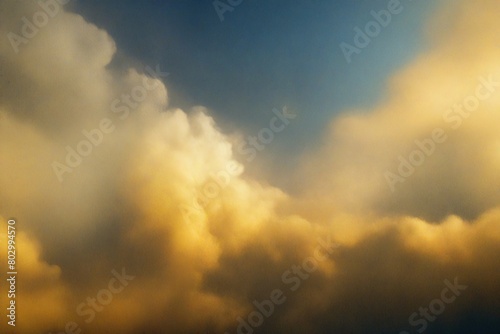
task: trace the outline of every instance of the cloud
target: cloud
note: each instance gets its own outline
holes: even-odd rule
[[[391,77],[384,102],[370,110],[347,112],[331,122],[324,146],[304,157],[304,193],[296,197],[247,176],[235,157],[233,144],[202,106],[185,111],[169,106],[167,87],[147,72],[132,68],[122,71],[110,66],[117,48],[109,35],[79,16],[62,10],[15,54],[7,38],[0,45],[0,150],[2,157],[0,180],[0,215],[17,218],[19,269],[18,325],[21,333],[43,333],[62,329],[71,321],[87,332],[160,333],[236,332],[239,317],[246,319],[255,309],[253,302],[267,300],[274,289],[282,289],[287,301],[258,327],[262,332],[291,333],[365,333],[410,330],[409,315],[439,296],[445,280],[457,278],[469,288],[431,324],[427,333],[442,332],[444,327],[461,334],[469,329],[485,332],[498,325],[499,229],[498,186],[495,175],[499,165],[497,124],[500,95],[494,92],[455,130],[443,116],[455,104],[476,93],[480,78],[499,77],[498,47],[493,46],[495,35],[494,1],[486,1],[480,6],[462,1],[454,7],[453,16],[444,11],[431,24],[441,32],[426,52]],[[407,156],[417,147],[414,140],[428,138],[436,128],[444,128],[448,138],[392,193],[383,174],[398,169],[398,156]],[[124,269],[136,278],[88,323],[77,306],[107,288],[114,271]],[[285,273],[315,254],[319,238],[329,238],[341,245],[293,290]],[[103,136],[60,181],[53,169],[53,161],[67,164],[68,146],[77,151],[79,143],[88,139],[83,132],[98,129],[104,119],[115,127]],[[21,18],[41,10],[34,2],[3,1],[0,6],[0,34],[20,30]],[[153,86],[140,101],[123,102],[146,82]],[[118,111],[116,101],[128,111]]]
[[[325,140],[328,144],[321,149],[321,153],[310,159],[307,173],[312,174],[311,170],[321,170],[321,176],[307,182],[319,183],[313,191],[318,196],[332,198],[350,209],[372,210],[386,214],[406,214],[436,221],[453,213],[468,218],[474,218],[498,204],[498,186],[494,172],[498,169],[498,132],[496,128],[500,115],[497,111],[500,106],[500,68],[497,61],[500,51],[497,40],[498,30],[484,28],[484,24],[495,21],[491,13],[497,5],[489,0],[479,6],[463,2],[447,6],[432,24],[432,32],[438,31],[438,37],[431,40],[429,49],[390,78],[384,100],[372,109],[346,112],[333,121]],[[436,129],[442,130],[446,142],[437,144],[435,150],[411,176],[399,181],[387,182],[386,171],[399,176],[398,169],[402,159],[410,160],[412,151],[420,149],[416,141],[423,142],[430,138]],[[473,98],[479,93],[481,97],[476,106]],[[396,190],[391,192],[391,182]]]

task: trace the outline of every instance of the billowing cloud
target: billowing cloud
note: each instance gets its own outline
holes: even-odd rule
[[[500,75],[498,33],[495,28],[486,30],[485,26],[495,20],[492,8],[496,8],[496,3],[487,0],[480,6],[462,1],[449,6],[431,23],[433,37],[430,42],[430,50],[421,54],[412,62],[391,77],[383,101],[373,109],[346,112],[333,121],[327,137],[327,144],[320,156],[309,161],[308,172],[321,170],[321,176],[311,181],[318,184],[313,192],[339,201],[350,209],[373,210],[386,214],[407,214],[437,221],[451,214],[474,218],[498,204],[498,186],[496,174],[499,165],[497,124],[500,116]]]
[[[236,161],[233,144],[203,106],[184,111],[168,105],[168,91],[160,79],[164,69],[122,69],[112,63],[116,47],[109,34],[51,1],[53,12],[33,37],[18,45],[5,37],[0,44],[0,151],[2,158],[0,178],[0,216],[16,218],[18,263],[17,328],[19,333],[47,333],[74,327],[90,333],[229,333],[258,331],[268,333],[337,333],[412,332],[425,328],[428,333],[480,331],[485,334],[498,329],[500,291],[497,284],[500,268],[496,255],[500,249],[498,184],[496,174],[499,162],[498,111],[500,104],[500,70],[495,15],[496,1],[490,0],[480,6],[463,1],[454,5],[453,16],[444,11],[431,24],[441,34],[430,42],[429,50],[391,78],[384,102],[371,110],[347,112],[333,121],[323,146],[305,157],[304,193],[297,197],[245,175],[243,163]],[[38,3],[3,0],[0,5],[0,33],[6,37],[11,31],[22,37],[24,20],[44,10]],[[407,177],[399,175],[400,156],[405,160],[424,159]],[[467,104],[471,114],[454,108],[457,103]],[[423,316],[420,307],[442,312]],[[7,231],[6,220],[2,220],[1,229]]]

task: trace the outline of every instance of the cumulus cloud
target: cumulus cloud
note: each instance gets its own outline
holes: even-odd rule
[[[372,110],[347,112],[331,122],[325,146],[305,158],[305,191],[295,199],[282,190],[249,178],[233,154],[233,145],[202,106],[185,111],[169,106],[167,89],[157,76],[137,69],[118,70],[110,66],[117,47],[107,33],[77,15],[61,10],[16,53],[7,38],[0,43],[0,152],[2,156],[0,179],[0,216],[17,218],[18,280],[18,329],[20,333],[45,333],[63,329],[71,321],[87,332],[156,333],[234,333],[255,309],[255,303],[270,299],[273,291],[280,290],[285,299],[257,329],[269,333],[365,333],[414,330],[407,318],[439,297],[446,280],[457,280],[468,287],[444,313],[428,324],[428,332],[481,330],[485,333],[498,324],[499,233],[498,182],[498,112],[500,96],[496,90],[454,130],[450,120],[453,105],[475,94],[482,78],[500,78],[494,13],[495,0],[478,5],[461,1],[450,16],[445,11],[430,25],[441,32],[437,40],[432,40],[430,50],[390,78],[386,100]],[[413,174],[391,191],[384,173],[397,173],[399,156],[407,157],[417,147],[415,141],[430,137],[436,128],[442,128],[448,136]],[[23,16],[30,17],[41,8],[36,3],[5,0],[0,3],[0,34],[21,30]],[[115,271],[135,277],[90,319],[78,306],[109,288]],[[91,153],[70,157],[90,135],[96,143],[79,149]],[[62,175],[54,169],[54,161],[67,167]],[[7,231],[6,222],[2,220],[0,229]],[[314,263],[314,270],[305,270]]]
[[[429,50],[421,55],[390,78],[384,101],[372,109],[346,112],[333,121],[326,139],[328,143],[319,157],[309,162],[308,172],[323,168],[321,181],[312,193],[333,197],[349,209],[372,210],[386,214],[409,214],[432,220],[439,220],[453,213],[471,219],[498,204],[498,186],[495,175],[498,165],[498,125],[500,101],[500,77],[498,33],[494,28],[487,30],[484,26],[494,21],[493,9],[498,4],[487,0],[479,6],[462,1],[446,7],[431,24],[433,34],[437,32],[438,37],[431,38]],[[403,159],[415,166],[414,172],[401,174],[398,170]],[[442,140],[427,145],[430,156],[421,147],[431,139],[435,130],[440,131]],[[425,152],[424,160],[412,155],[415,150]],[[387,176],[387,172],[403,177],[396,180]]]

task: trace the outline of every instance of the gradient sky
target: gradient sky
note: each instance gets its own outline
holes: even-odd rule
[[[499,0],[402,1],[403,11],[349,63],[341,51],[340,43],[353,43],[355,27],[363,27],[373,19],[371,13],[398,1],[243,1],[221,21],[211,1],[72,1],[61,7],[58,0],[29,1],[0,0],[0,125],[0,270],[6,271],[8,225],[16,220],[16,328],[7,323],[8,283],[0,280],[1,333],[16,334],[82,333],[165,334],[334,334],[444,334],[498,334],[500,330],[500,112]],[[256,134],[274,137],[252,150],[250,144]]]
[[[109,1],[87,0],[73,3],[71,9],[108,31],[114,38],[121,52],[136,59],[143,66],[160,66],[171,74],[165,81],[172,85],[171,104],[188,109],[194,105],[203,105],[211,110],[225,133],[231,133],[238,129],[250,134],[256,133],[269,122],[271,109],[286,105],[302,116],[259,156],[268,166],[275,166],[273,182],[279,182],[279,186],[291,188],[287,181],[276,178],[282,165],[295,166],[301,153],[317,142],[331,118],[346,109],[368,107],[384,97],[386,79],[424,48],[422,27],[440,1],[402,1],[404,9],[360,55],[354,55],[352,64],[348,64],[339,46],[341,42],[353,43],[354,26],[363,26],[372,19],[370,12],[387,8],[387,0],[295,1],[244,1],[231,12],[224,13],[224,22],[220,21],[212,2],[191,0],[183,1]]]

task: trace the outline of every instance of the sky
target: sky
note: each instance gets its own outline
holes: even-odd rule
[[[111,333],[140,334],[367,333],[467,333],[497,334],[500,330],[500,265],[497,254],[500,250],[500,130],[500,57],[497,1],[435,0],[247,1],[243,0],[191,1],[0,0],[0,137],[0,251],[5,279],[0,284],[2,312],[1,332],[10,334]]]
[[[121,52],[135,59],[143,66],[155,66],[159,64],[170,74],[166,79],[175,93],[171,95],[171,104],[185,108],[201,105],[209,109],[218,120],[224,133],[232,133],[236,129],[251,133],[257,132],[268,122],[271,109],[286,106],[301,114],[300,124],[292,126],[262,154],[260,159],[270,166],[285,164],[295,166],[301,153],[319,140],[328,121],[342,110],[367,106],[379,100],[384,93],[384,86],[380,84],[394,71],[413,58],[416,51],[423,47],[421,28],[423,22],[437,2],[418,1],[402,3],[405,8],[394,20],[359,56],[355,55],[351,64],[347,64],[344,54],[339,46],[343,42],[352,43],[355,26],[362,26],[371,19],[370,12],[387,8],[387,1],[302,1],[243,2],[232,11],[221,12],[222,23],[211,1],[122,1],[119,6],[114,1],[76,1],[72,9],[111,33]],[[278,186],[293,190],[288,180],[269,176]],[[270,171],[278,174],[275,168]]]

